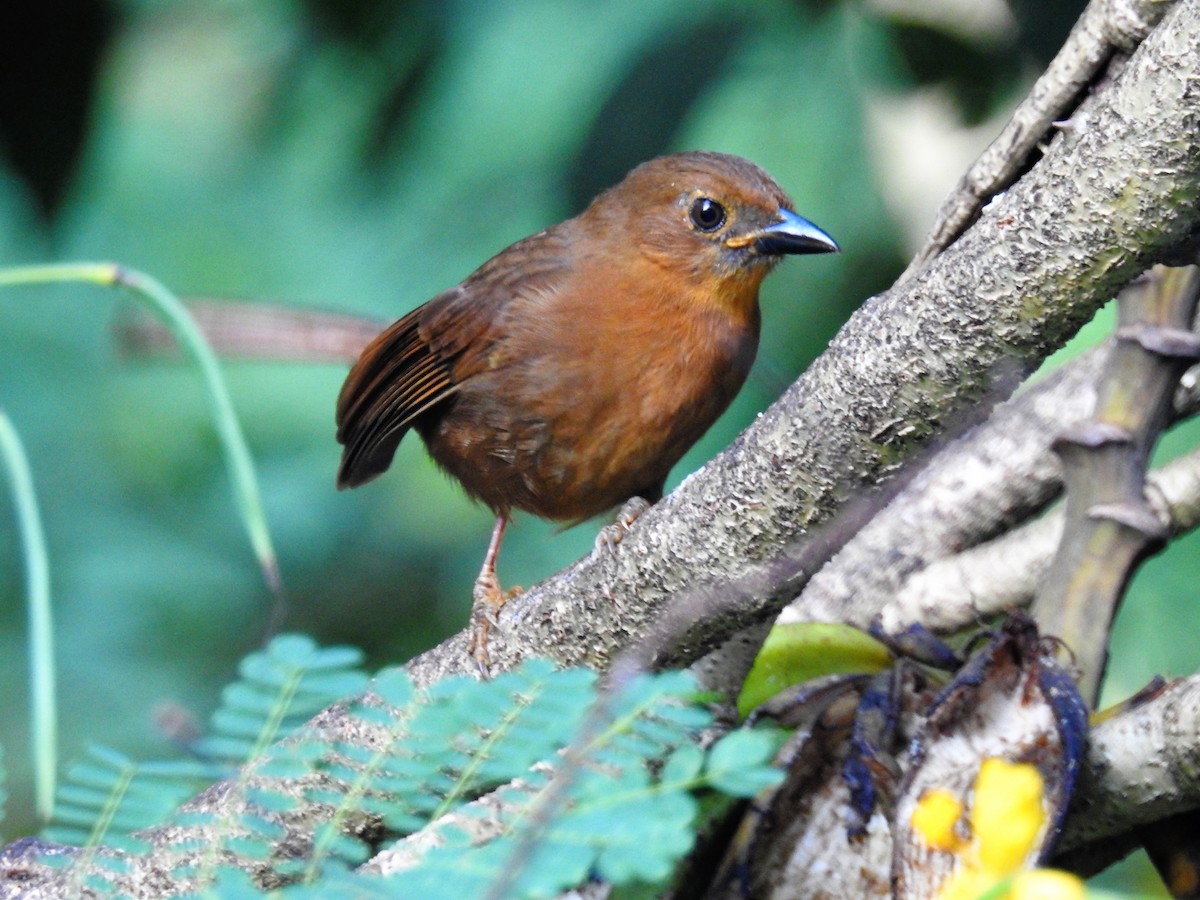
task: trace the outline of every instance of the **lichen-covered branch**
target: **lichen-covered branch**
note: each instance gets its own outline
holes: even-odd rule
[[[916,621],[938,632],[959,631],[1004,608],[1028,605],[1061,535],[1061,512],[1033,518],[1061,493],[1061,464],[1051,448],[1055,435],[1093,415],[1097,381],[1112,348],[1104,345],[1079,356],[995,409],[991,417],[944,449],[818,572],[783,613],[785,621],[843,621],[864,626],[879,616],[883,629],[894,634]],[[1165,525],[1177,533],[1196,527],[1185,506],[1192,494],[1185,480],[1186,463],[1151,474],[1151,491],[1160,479],[1169,479],[1170,503],[1155,506]],[[1174,398],[1175,420],[1195,415],[1200,397],[1194,377]]]
[[[1115,54],[1132,51],[1161,19],[1172,0],[1094,0],[1086,8],[1053,61],[1016,110],[1000,134],[969,169],[939,211],[925,244],[917,253],[901,279],[911,276],[961,236],[988,201],[1012,184],[1049,135],[1056,120],[1068,120],[1074,112],[1071,105],[1077,95],[1102,73]]]
[[[933,630],[947,632],[960,630],[1009,608],[1029,605],[1049,566],[1062,533],[1062,508],[1056,508],[1016,529],[976,547],[934,561],[906,579],[892,600],[880,609],[880,620],[885,630],[896,631],[915,621]],[[1148,473],[1146,487],[1151,506],[1165,533],[1174,536],[1195,529],[1200,522],[1200,451],[1193,451]]]
[[[1170,683],[1149,700],[1126,709],[1093,728],[1070,816],[1059,848],[1068,852],[1091,842],[1129,831],[1136,827],[1200,805],[1200,720],[1200,675]]]
[[[785,612],[788,621],[847,621],[864,627],[883,611],[885,629],[895,634],[914,621],[930,626],[924,615],[935,611],[918,602],[902,604],[897,599],[927,568],[968,553],[969,549],[1009,530],[1043,509],[1061,490],[1061,466],[1049,448],[1056,433],[1064,426],[1087,418],[1095,407],[1095,379],[1107,356],[1101,348],[1080,357],[996,408],[989,419],[944,449],[810,581]],[[934,628],[960,627],[972,621],[938,616]]]

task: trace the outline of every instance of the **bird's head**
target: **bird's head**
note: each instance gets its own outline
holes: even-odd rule
[[[756,297],[762,278],[784,255],[838,252],[839,246],[825,232],[793,211],[791,199],[763,169],[743,158],[721,153],[695,151],[667,155],[649,161],[633,169],[622,182],[600,195],[586,214],[621,229],[649,259],[698,284],[737,286]]]

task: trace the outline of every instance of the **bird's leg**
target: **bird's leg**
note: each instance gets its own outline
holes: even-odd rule
[[[508,514],[502,514],[497,517],[482,567],[473,587],[472,596],[471,633],[468,651],[475,659],[482,672],[486,673],[491,665],[487,649],[488,636],[492,626],[497,625],[497,614],[511,596],[501,590],[495,569],[499,549],[508,521]]]
[[[612,523],[601,528],[595,542],[594,552],[598,555],[604,552],[611,554],[615,553],[616,548],[636,520],[651,507],[652,503],[648,500],[640,496],[635,496],[626,501]]]

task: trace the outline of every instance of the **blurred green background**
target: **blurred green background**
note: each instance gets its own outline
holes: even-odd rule
[[[507,243],[571,214],[638,162],[670,149],[707,148],[742,154],[764,166],[795,198],[798,209],[839,239],[844,255],[789,261],[766,283],[761,360],[734,407],[676,470],[676,481],[718,451],[814,357],[860,301],[893,281],[939,202],[1059,44],[1083,2],[919,0],[723,3],[706,0],[439,2],[432,0],[61,0],[0,10],[0,34],[12,50],[0,57],[0,264],[109,259],[149,272],[180,294],[268,300],[392,319],[455,282]],[[37,287],[0,292],[0,400],[28,444],[50,547],[59,654],[63,753],[71,757],[90,739],[141,757],[166,752],[153,718],[166,703],[205,717],[240,657],[259,643],[271,602],[238,523],[196,372],[169,361],[126,360],[116,352],[111,325],[130,305],[118,292],[85,287]],[[332,407],[345,367],[235,363],[226,372],[257,460],[290,605],[284,628],[365,647],[372,665],[404,660],[461,627],[492,520],[434,468],[416,439],[404,441],[390,475],[359,491],[336,493]],[[1138,579],[1120,625],[1110,696],[1128,693],[1155,672],[1190,674],[1199,655],[1190,634],[1159,635],[1160,621],[1185,620],[1195,541],[1155,561]],[[28,782],[24,604],[19,551],[10,518],[0,529],[0,689],[6,705],[0,731],[10,773],[9,837],[33,829]],[[522,516],[507,537],[499,574],[504,585],[536,583],[591,548],[593,525],[565,531]],[[1195,446],[1194,435],[1174,438],[1174,450]]]

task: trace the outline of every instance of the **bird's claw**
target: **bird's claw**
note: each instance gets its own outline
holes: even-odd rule
[[[651,507],[650,502],[641,497],[633,497],[625,503],[612,523],[601,528],[597,535],[594,548],[594,554],[598,556],[604,553],[615,555],[616,549],[636,520]]]
[[[521,587],[514,587],[502,592],[493,573],[489,578],[483,575],[476,581],[472,594],[473,601],[470,622],[470,634],[467,653],[472,656],[481,677],[486,678],[490,675],[491,659],[488,650],[488,641],[492,629],[501,630],[498,615],[502,607],[510,600],[522,592]]]
[[[491,659],[487,647],[489,634],[492,626],[495,622],[494,618],[486,615],[475,615],[473,610],[470,626],[470,636],[467,650],[469,655],[473,658],[477,671],[481,678],[486,679],[490,676]]]

